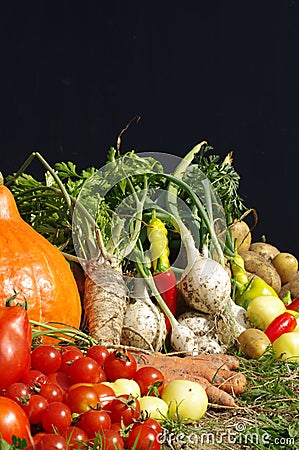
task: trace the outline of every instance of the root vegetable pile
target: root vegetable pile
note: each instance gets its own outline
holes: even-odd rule
[[[153,445],[152,450],[161,448],[156,434],[140,412],[144,406],[154,414],[155,426],[176,419],[175,408],[164,403],[172,389],[163,397],[164,386],[180,386],[180,400],[187,385],[203,404],[195,417],[180,408],[184,421],[199,420],[209,406],[237,407],[237,398],[246,388],[246,378],[238,369],[237,351],[247,358],[259,359],[265,352],[273,352],[276,358],[299,362],[299,282],[298,261],[295,255],[279,250],[273,243],[253,242],[250,226],[244,220],[252,212],[257,221],[257,212],[246,207],[238,194],[239,176],[234,169],[231,152],[223,159],[214,154],[208,155],[213,149],[203,140],[182,158],[173,160],[173,173],[168,173],[160,154],[138,154],[133,151],[121,155],[119,146],[108,151],[106,164],[101,168],[86,168],[79,174],[74,163],[56,163],[53,169],[38,152],[30,155],[17,173],[6,177],[6,187],[0,179],[0,239],[2,243],[0,303],[26,304],[34,338],[34,349],[26,362],[15,371],[19,379],[1,382],[3,409],[13,400],[24,427],[0,432],[10,443],[14,430],[19,437],[31,441],[28,448],[44,448],[55,444],[77,449],[74,440],[96,442],[104,437],[118,448],[133,448],[139,435]],[[137,375],[142,368],[147,374],[160,373],[161,379],[148,385],[149,393],[141,393]],[[24,172],[35,157],[45,168],[45,181],[38,181]],[[0,356],[6,365],[13,364],[3,345]],[[50,349],[54,356],[51,364],[49,353]]]

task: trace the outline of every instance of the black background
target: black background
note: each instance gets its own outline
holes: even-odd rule
[[[298,167],[299,125],[298,121],[299,85],[299,3],[294,0],[241,2],[237,1],[136,2],[83,0],[51,2],[11,2],[1,9],[0,28],[1,46],[0,151],[0,170],[6,175],[17,170],[32,151],[38,151],[52,164],[58,161],[72,160],[80,168],[103,165],[108,147],[115,144],[116,136],[129,120],[138,115],[142,118],[123,135],[122,152],[134,149],[139,152],[156,151],[182,156],[197,143],[205,138],[222,157],[233,149],[235,166],[241,177],[240,192],[247,206],[257,209],[259,221],[253,235],[258,239],[264,234],[269,242],[279,247],[281,251],[289,251],[299,256],[298,221]],[[30,169],[36,175],[41,171],[39,164],[33,163]]]

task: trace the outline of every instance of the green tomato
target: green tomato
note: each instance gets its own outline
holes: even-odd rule
[[[166,402],[160,398],[155,396],[144,396],[139,399],[140,408],[142,413],[144,413],[146,417],[149,417],[158,421],[159,422],[163,422],[167,416],[168,410],[168,406]]]
[[[169,411],[169,415],[172,419],[178,417],[186,423],[189,423],[200,420],[206,413],[208,405],[208,398],[204,388],[198,383],[187,380],[174,380],[167,384],[162,392],[161,398],[168,404]]]
[[[255,327],[260,329],[264,331],[276,317],[286,311],[286,307],[280,298],[273,296],[266,296],[262,295],[253,299],[249,304],[247,311],[248,317],[251,322]]]
[[[282,359],[286,359],[289,361],[299,361],[299,333],[294,331],[288,332],[283,334],[272,343],[273,348],[275,352],[277,358],[282,357]]]

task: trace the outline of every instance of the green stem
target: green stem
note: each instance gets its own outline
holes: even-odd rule
[[[189,197],[196,206],[200,213],[200,215],[206,226],[211,237],[213,243],[218,254],[220,263],[224,266],[224,255],[213,226],[210,221],[209,217],[202,203],[198,197],[193,191],[188,184],[183,181],[184,180],[179,179],[173,175],[167,174],[157,174],[152,177],[159,176],[163,176],[171,182],[177,185],[188,193]],[[178,211],[175,215],[175,211],[173,215],[174,215],[183,231],[187,232],[187,227],[179,220]],[[183,233],[181,238],[184,238]]]

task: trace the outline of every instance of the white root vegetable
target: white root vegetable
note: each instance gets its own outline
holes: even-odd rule
[[[166,337],[166,327],[163,313],[151,300],[149,295],[143,278],[136,278],[134,285],[134,300],[128,306],[125,313],[122,332],[121,341],[122,344],[136,347],[143,349],[155,350],[156,351],[161,350],[164,341]]]
[[[232,344],[239,335],[248,328],[250,328],[252,325],[248,317],[247,311],[243,307],[236,305],[232,299],[230,299],[226,306],[224,312],[216,317],[216,326],[217,332],[219,339],[222,343],[227,345]]]
[[[193,331],[185,325],[181,325],[174,316],[165,302],[161,296],[156,286],[152,276],[149,272],[145,272],[143,266],[140,264],[139,268],[142,275],[146,280],[149,287],[152,293],[155,297],[160,307],[164,314],[168,317],[171,327],[170,342],[174,350],[178,352],[183,352],[187,353],[191,355],[197,355],[198,353],[196,339],[196,337]]]
[[[216,326],[212,316],[195,311],[189,311],[182,314],[178,317],[178,322],[192,329],[196,336],[197,340],[197,348],[199,353],[221,353],[225,350],[221,345],[218,339]]]
[[[227,271],[216,261],[203,256],[198,251],[191,264],[189,263],[182,276],[180,283],[180,288],[183,296],[186,302],[190,307],[202,312],[212,314],[218,314],[223,312],[230,298],[231,288],[231,282]]]

